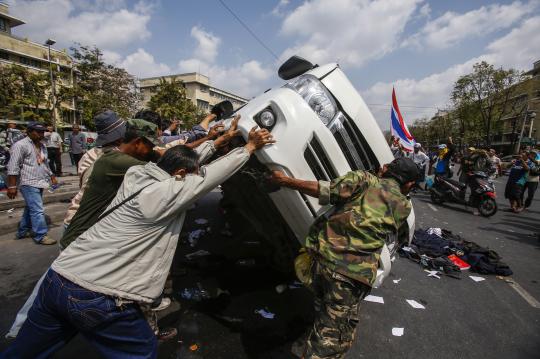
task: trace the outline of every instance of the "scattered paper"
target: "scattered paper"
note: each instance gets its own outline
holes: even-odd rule
[[[205,230],[201,229],[199,229],[189,233],[188,238],[188,242],[189,242],[191,247],[195,247],[196,246],[199,239],[205,234]]]
[[[418,309],[425,309],[425,306],[424,306],[416,301],[414,300],[406,300],[408,304],[412,306],[413,308]]]
[[[436,235],[440,237],[442,237],[442,229],[440,228],[428,228],[427,231],[428,234],[432,235],[432,234]],[[446,221],[445,224],[447,224]]]
[[[394,280],[393,281],[394,284],[398,284],[401,280],[401,277],[400,279]]]
[[[12,208],[6,211],[8,213],[13,213],[15,209],[16,208]]]
[[[207,220],[203,218],[198,218],[200,219],[196,219],[195,222],[196,224],[203,225],[208,223],[208,220]]]
[[[404,333],[404,328],[392,328],[392,335],[397,336],[398,336],[398,337],[403,335]]]
[[[401,248],[403,249],[402,250],[406,252],[413,252],[414,254],[414,251],[411,247],[405,246]]]
[[[384,300],[383,297],[372,295],[367,295],[364,299],[364,301],[377,303],[384,304]]]
[[[185,256],[188,260],[192,260],[194,258],[206,256],[211,255],[211,253],[205,250],[198,250],[198,251],[185,255]]]
[[[484,281],[485,279],[484,277],[474,276],[469,276],[473,281],[478,282]]]
[[[434,271],[426,270],[424,271],[428,273],[427,277],[428,276],[429,277],[433,277],[438,279],[442,278],[440,276],[440,272],[438,271]]]
[[[255,314],[256,313],[267,319],[274,319],[275,315],[275,314],[268,311],[264,309],[258,309],[260,310],[255,310]]]

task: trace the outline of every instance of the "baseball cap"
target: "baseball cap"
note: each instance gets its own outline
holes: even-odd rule
[[[129,119],[127,122],[127,130],[135,130],[138,135],[145,138],[151,142],[155,145],[158,145],[159,143],[157,136],[158,134],[158,126],[151,122],[145,120],[139,119]]]
[[[126,130],[126,123],[123,119],[119,118],[117,114],[114,111],[108,110],[99,114],[94,117],[94,122],[96,127],[96,131],[98,135],[96,142],[96,146],[102,146],[113,142],[123,138],[125,134]]]
[[[420,178],[420,171],[417,165],[409,158],[402,157],[394,160],[389,164],[387,166],[387,174],[391,177],[395,178],[399,183],[404,184],[413,181],[415,181]]]
[[[446,144],[440,144],[438,147],[438,149],[443,149],[447,148]]]
[[[422,148],[421,143],[416,143],[414,146],[414,148],[421,148],[421,146]]]
[[[32,121],[27,125],[27,129],[28,131],[32,130],[46,132],[44,131],[47,131],[46,125],[40,122]]]

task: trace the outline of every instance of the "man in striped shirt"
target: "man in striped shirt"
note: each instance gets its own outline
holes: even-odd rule
[[[8,166],[8,197],[13,200],[17,195],[17,191],[20,190],[26,205],[19,226],[16,238],[21,239],[28,236],[32,231],[34,241],[39,244],[50,245],[57,241],[47,236],[48,230],[45,218],[42,197],[43,189],[47,188],[52,184],[57,184],[56,178],[48,166],[47,151],[42,142],[46,128],[43,124],[36,122],[31,122],[27,128],[27,137],[15,143],[11,149],[11,156]]]

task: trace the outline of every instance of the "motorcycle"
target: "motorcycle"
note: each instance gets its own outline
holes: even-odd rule
[[[497,207],[494,183],[490,180],[489,175],[484,172],[477,171],[469,173],[468,181],[471,188],[471,193],[468,199],[466,199],[466,192],[467,184],[438,175],[435,175],[433,185],[430,189],[431,201],[436,204],[441,204],[445,202],[452,202],[462,204],[471,207],[476,207],[481,215],[485,217],[493,216],[497,211]]]

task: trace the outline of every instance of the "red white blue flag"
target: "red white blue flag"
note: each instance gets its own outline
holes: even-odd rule
[[[413,151],[416,141],[409,131],[400,111],[396,98],[395,89],[393,89],[392,94],[391,122],[391,133],[394,137],[398,138],[400,142],[403,146],[406,151]]]

